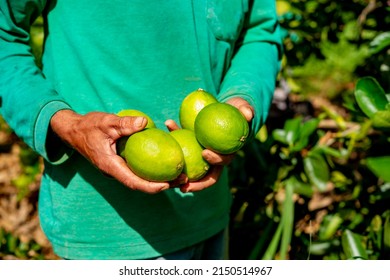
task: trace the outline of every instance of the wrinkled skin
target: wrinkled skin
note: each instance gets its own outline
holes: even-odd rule
[[[123,136],[128,136],[143,129],[147,124],[147,120],[142,117],[120,117],[114,114],[110,114],[99,112],[92,112],[85,115],[81,115],[69,110],[60,110],[52,118],[50,124],[53,131],[61,140],[77,151],[87,159],[105,174],[114,178],[132,190],[136,190],[151,194],[160,192],[173,187],[179,187],[182,192],[194,192],[202,190],[215,184],[218,180],[220,176],[224,165],[228,165],[234,157],[234,154],[226,155],[221,155],[207,149],[203,151],[203,156],[212,166],[207,175],[200,180],[195,182],[189,182],[184,174],[180,175],[178,178],[171,182],[153,182],[145,180],[135,175],[128,167],[124,159],[117,155],[116,148],[116,141]],[[253,109],[248,102],[241,98],[232,98],[227,102],[240,110],[246,118],[248,122],[252,120],[254,113]],[[165,123],[170,131],[180,128],[173,120],[167,120]]]

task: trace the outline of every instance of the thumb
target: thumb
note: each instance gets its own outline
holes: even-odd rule
[[[118,117],[118,121],[116,126],[115,128],[117,132],[119,137],[128,136],[134,133],[142,130],[146,127],[147,123],[147,119],[143,117],[136,117],[126,116],[124,117]]]
[[[173,120],[169,119],[170,120],[165,121],[165,125],[166,125],[169,131],[173,131],[174,130],[180,129],[179,125]]]
[[[254,116],[254,112],[253,107],[248,104],[244,104],[246,105],[242,105],[237,108],[240,110],[240,111],[244,116],[248,122],[252,120]]]
[[[240,111],[244,116],[248,122],[252,120],[254,116],[254,109],[245,99],[238,97],[234,97],[230,99],[226,102],[234,106],[238,109],[240,110]]]

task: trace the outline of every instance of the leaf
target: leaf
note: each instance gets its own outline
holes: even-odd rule
[[[355,98],[358,104],[361,109],[367,116],[371,118],[377,111],[384,111],[388,102],[384,89],[380,86],[376,79],[372,77],[365,77],[360,79],[359,79],[355,87]]]
[[[330,156],[337,158],[345,158],[347,155],[348,157],[348,150],[344,148],[339,148],[338,150],[334,148],[328,146],[322,145],[318,145],[315,149],[324,154]]]
[[[319,119],[315,118],[313,118],[301,124],[300,135],[299,133],[298,138],[295,144],[291,149],[292,152],[299,151],[300,151],[308,145],[310,136],[315,132],[317,128],[320,121]]]
[[[303,159],[304,168],[305,172],[311,183],[315,186],[321,191],[325,191],[326,189],[327,184],[329,180],[330,176],[329,168],[324,158],[321,154],[317,153],[309,153],[308,156]]]
[[[388,110],[381,110],[374,113],[374,114],[371,118],[373,127],[378,128],[390,128],[390,111]]]
[[[313,189],[310,185],[299,180],[294,176],[288,179],[290,180],[293,185],[294,189],[294,193],[296,193],[310,198],[313,194]]]
[[[8,252],[14,253],[17,247],[18,240],[16,236],[10,233],[6,236],[6,240],[7,248]]]
[[[383,236],[384,243],[384,247],[386,250],[390,250],[390,215],[388,214],[385,221],[384,226]]]
[[[297,118],[289,119],[287,120],[285,124],[284,129],[286,133],[286,140],[289,146],[293,146],[293,145],[300,135],[300,129],[301,125],[302,117],[295,117]]]
[[[262,260],[270,260],[274,259],[278,246],[282,231],[283,227],[283,224],[280,222],[274,235],[267,249],[262,258]]]
[[[368,259],[368,256],[366,251],[364,247],[363,246],[360,235],[356,234],[351,231],[347,229],[343,232],[342,237],[342,247],[347,259]]]
[[[293,180],[288,179],[286,182],[285,191],[285,198],[283,204],[283,210],[281,222],[283,225],[283,229],[280,250],[280,259],[286,259],[287,254],[289,245],[290,245],[293,232],[294,222],[294,205],[293,196],[294,184]]]
[[[272,131],[272,135],[274,139],[275,140],[282,143],[286,145],[288,145],[288,144],[286,136],[286,132],[282,129],[275,129]]]
[[[262,250],[268,239],[272,234],[272,232],[271,231],[274,225],[274,221],[270,220],[264,230],[260,237],[253,248],[248,258],[250,260],[257,260],[259,255]]]
[[[316,255],[321,256],[325,254],[331,248],[332,244],[330,241],[325,241],[327,242],[319,242],[311,243],[310,248],[309,246],[309,251],[311,255]]]
[[[390,47],[390,32],[384,32],[375,37],[369,45],[370,49],[369,49],[371,54],[375,54],[381,51],[386,48]]]
[[[381,215],[376,215],[372,218],[371,223],[371,227],[374,232],[379,232],[382,228],[382,220],[380,216]]]
[[[380,157],[370,157],[366,159],[366,164],[369,169],[378,177],[382,179],[387,182],[390,182],[390,174],[389,170],[390,164],[390,156],[382,156]]]
[[[328,240],[333,239],[335,235],[340,226],[343,222],[343,219],[337,214],[333,215],[329,215],[324,219],[323,224],[320,229],[320,231],[319,236],[320,240]]]
[[[289,146],[293,146],[295,142],[298,138],[299,136],[302,117],[297,117],[295,118],[286,120],[283,129],[277,129],[273,130],[272,135],[275,140],[280,142]]]
[[[294,187],[294,180],[289,179],[286,180],[285,191],[285,198],[283,204],[283,210],[281,220],[275,233],[267,249],[262,258],[262,260],[268,260],[273,259],[275,255],[279,245],[280,240],[280,259],[286,259],[287,254],[289,246],[290,245],[293,232],[294,222],[294,203],[293,199]]]
[[[370,233],[370,238],[377,248],[380,249],[382,248],[382,240],[383,228],[383,224],[381,216],[377,214],[372,219],[370,225],[370,230],[369,235]]]
[[[302,122],[302,117],[300,116],[295,118],[287,120],[285,124],[283,129],[275,129],[273,132],[273,136],[275,140],[285,144],[289,146],[291,152],[295,152],[300,151],[308,145],[310,136],[315,132],[317,128],[320,121],[319,119],[315,118],[305,122]]]

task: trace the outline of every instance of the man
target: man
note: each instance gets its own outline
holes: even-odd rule
[[[150,182],[137,177],[116,153],[116,142],[120,137],[133,134],[145,127],[147,119],[140,117],[119,117],[114,114],[123,109],[137,109],[149,115],[160,129],[177,129],[179,107],[185,95],[201,87],[216,96],[220,102],[227,102],[239,108],[250,123],[252,136],[256,133],[266,119],[274,88],[281,45],[275,10],[275,1],[225,0],[160,1],[122,0],[109,1],[99,0],[0,0],[0,80],[1,114],[18,135],[45,159],[45,168],[40,189],[39,208],[42,228],[60,257],[70,259],[223,258],[223,232],[227,228],[231,198],[228,185],[225,165],[229,163],[233,155],[222,156],[205,149],[203,156],[213,166],[208,175],[198,182],[190,182],[183,176],[174,182]],[[42,13],[46,22],[42,73],[36,66],[29,45],[29,28],[36,17]]]

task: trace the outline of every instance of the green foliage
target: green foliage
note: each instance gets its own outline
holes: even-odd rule
[[[20,144],[20,150],[19,154],[20,160],[20,166],[22,170],[21,174],[17,177],[13,179],[11,183],[17,188],[18,192],[18,201],[26,197],[30,194],[30,188],[29,188],[31,184],[37,181],[37,177],[41,174],[41,165],[40,156],[28,146],[22,142]]]
[[[33,259],[40,260],[44,259],[44,255],[43,248],[37,243],[32,241],[24,242],[19,238],[13,234],[5,231],[4,229],[0,228],[0,259],[10,258],[25,259]]]
[[[367,45],[359,47],[351,43],[346,38],[342,37],[337,43],[326,41],[322,43],[319,50],[322,54],[324,58],[320,59],[313,54],[309,56],[304,65],[293,67],[290,71],[291,78],[300,86],[294,89],[302,94],[313,94],[317,93],[332,98],[338,94],[350,83],[354,80],[354,72],[358,66],[363,64],[369,53]],[[326,82],[324,88],[324,80]]]
[[[345,255],[346,259],[368,259],[368,257],[367,252],[363,245],[362,239],[360,235],[354,233],[348,229],[347,229],[343,232],[342,237],[342,243],[343,251]]]
[[[380,111],[386,111],[386,108],[389,103],[386,96],[384,89],[378,83],[375,78],[369,77],[365,77],[358,80],[355,89],[355,97],[358,105],[365,115],[372,119],[373,119],[374,115]]]
[[[390,85],[387,81],[386,74],[390,61],[386,52],[389,45],[389,34],[386,28],[390,23],[390,13],[385,1],[365,1],[361,0],[345,1],[334,1],[330,0],[312,1],[300,0],[288,1],[278,0],[277,5],[279,9],[280,22],[284,30],[284,40],[286,61],[283,70],[283,74],[288,80],[293,91],[303,94],[320,94],[330,97],[336,96],[348,88],[355,81],[357,73],[360,76],[374,75],[381,78],[380,81],[387,89]]]
[[[373,39],[369,45],[370,49],[369,48],[370,54],[370,55],[374,55],[379,53],[389,48],[390,46],[390,32],[383,32]]]
[[[281,78],[286,80],[291,91],[302,96],[323,96],[336,101],[341,98],[348,115],[342,115],[325,106],[318,108],[317,115],[301,116],[299,112],[291,116],[286,116],[282,127],[275,127],[270,119],[266,125],[267,134],[262,133],[252,146],[247,147],[239,163],[245,165],[245,172],[238,177],[232,172],[231,179],[235,187],[235,197],[232,215],[235,219],[235,228],[252,233],[253,250],[248,249],[250,259],[386,259],[390,257],[389,243],[390,227],[388,206],[390,198],[390,187],[388,169],[390,162],[389,142],[390,138],[389,72],[390,68],[390,36],[386,28],[390,23],[390,9],[386,1],[296,1],[277,1],[280,21],[284,29],[285,54]],[[323,128],[321,123],[330,120],[334,125],[330,128]]]
[[[240,219],[237,220],[236,212],[231,212],[237,223],[235,227],[250,228],[258,238],[247,257],[253,259],[304,259],[308,258],[321,259],[381,259],[389,257],[388,244],[389,224],[388,203],[390,203],[390,189],[388,167],[390,163],[390,151],[384,147],[388,147],[390,140],[390,132],[383,127],[375,126],[371,119],[375,114],[371,109],[365,114],[358,101],[360,94],[364,94],[366,99],[362,106],[366,106],[369,101],[375,100],[374,105],[380,109],[388,108],[387,101],[377,102],[377,93],[383,94],[383,90],[373,77],[363,77],[361,81],[368,81],[376,86],[368,86],[361,90],[361,82],[356,84],[354,105],[355,111],[350,114],[360,115],[359,122],[351,124],[329,108],[323,110],[319,117],[304,118],[300,115],[286,120],[282,128],[269,128],[268,137],[258,137],[256,142],[244,149],[243,161],[234,164],[244,164],[245,172],[238,177],[232,168],[231,179],[236,189],[234,202],[240,206],[234,205],[233,210],[240,209]],[[331,132],[321,127],[321,121],[331,120],[336,124]],[[240,196],[244,192],[248,196]]]

